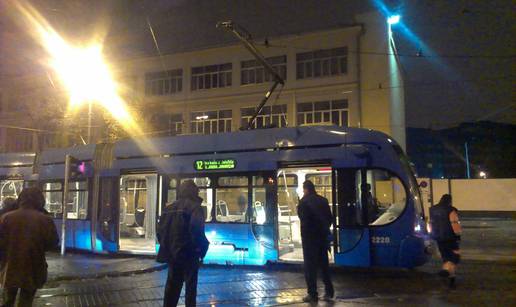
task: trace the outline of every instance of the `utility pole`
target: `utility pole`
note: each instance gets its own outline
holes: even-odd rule
[[[467,179],[470,179],[470,166],[469,155],[468,146],[468,142],[466,141],[464,145],[465,149],[465,153],[466,171],[466,175]]]
[[[66,231],[67,209],[69,184],[70,174],[71,159],[73,158],[69,155],[66,155],[65,160],[65,172],[64,185],[62,201],[62,216],[61,239],[61,254],[63,257],[65,253]]]
[[[90,144],[91,144],[92,140],[92,114],[93,116],[92,109],[92,100],[88,101],[88,118],[87,137],[87,143]]]

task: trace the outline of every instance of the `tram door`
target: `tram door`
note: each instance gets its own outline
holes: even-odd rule
[[[336,226],[334,247],[336,248],[335,258],[335,262],[340,265],[359,266],[370,266],[371,262],[370,244],[370,240],[367,216],[367,212],[365,204],[368,197],[368,183],[366,170],[356,169],[333,169],[333,178],[335,178],[336,215]]]
[[[119,243],[121,251],[140,253],[156,253],[156,219],[158,204],[158,176],[155,174],[132,174],[120,176],[120,192]]]
[[[332,208],[332,183],[331,168],[325,166],[320,167],[284,168],[279,170],[277,179],[278,187],[278,238],[279,260],[289,262],[298,262],[303,261],[302,245],[300,227],[300,221],[297,212],[297,207],[299,199],[303,197],[303,189],[302,185],[305,180],[311,180],[314,184],[318,194],[327,197]]]

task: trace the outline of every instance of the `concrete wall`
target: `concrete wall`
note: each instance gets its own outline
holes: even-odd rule
[[[453,200],[453,205],[461,211],[493,211],[516,212],[516,178],[508,179],[438,179],[418,178],[418,183],[425,182],[429,183],[427,187],[420,186],[423,202],[425,209],[425,213],[428,214],[428,209],[432,203],[434,204],[438,202],[443,194],[451,193]]]
[[[434,204],[438,202],[443,194],[448,194],[450,193],[449,188],[449,180],[447,179],[433,179],[431,183],[432,185],[431,190],[432,188],[432,201]]]
[[[454,205],[456,207],[460,210],[483,211],[516,211],[516,179],[466,179],[462,180],[451,180],[451,188]]]

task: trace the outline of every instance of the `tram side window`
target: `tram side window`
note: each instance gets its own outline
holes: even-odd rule
[[[74,182],[70,182],[67,207],[67,218],[72,219],[87,219],[88,194],[87,183],[86,181],[76,181]]]
[[[3,199],[8,197],[17,198],[23,188],[23,180],[0,180],[0,202],[3,202]]]
[[[258,225],[263,225],[269,222],[267,217],[270,214],[266,213],[271,210],[271,204],[267,200],[267,196],[268,190],[266,189],[275,183],[273,177],[265,176],[252,176],[252,222]]]
[[[177,200],[177,192],[178,184],[177,179],[171,177],[168,190],[167,203],[167,205],[171,204],[175,201]]]
[[[46,202],[45,204],[45,208],[53,217],[57,217],[62,214],[62,193],[63,195],[62,186],[62,182],[47,182],[43,184],[43,191],[45,198]]]
[[[387,171],[374,169],[375,170],[367,170],[367,184],[361,186],[361,192],[365,194],[362,199],[365,203],[366,214],[369,225],[384,225],[394,221],[400,216],[406,207],[407,199],[407,191],[399,178]]]
[[[239,222],[244,223],[248,221],[248,216],[247,212],[248,204],[248,176],[232,176],[230,177],[222,177],[218,178],[218,186],[216,190],[216,220],[219,222]]]
[[[88,196],[87,181],[73,181],[69,183],[69,189],[67,207],[67,219],[87,219]],[[62,213],[62,207],[63,185],[61,182],[48,182],[43,184],[43,192],[46,200],[45,209],[54,217],[59,217]]]
[[[213,198],[214,196],[212,184],[210,178],[206,177],[197,177],[193,178],[184,178],[180,180],[183,182],[186,180],[193,180],[199,189],[199,195],[203,200],[201,205],[205,216],[205,221],[208,222],[212,221],[212,217],[211,213],[213,205]]]
[[[408,175],[409,181],[408,183],[410,191],[410,194],[415,196],[414,199],[414,207],[416,215],[421,218],[424,218],[424,210],[418,183],[414,175],[415,172],[413,168],[410,163],[410,161],[406,154],[403,151],[399,145],[394,145],[393,147],[398,156],[402,166]]]
[[[387,171],[378,169],[340,169],[338,172],[337,192],[338,206],[338,226],[360,226],[371,225],[375,226],[387,224],[395,220],[401,215],[405,208],[407,199],[407,193],[400,179],[394,175]]]

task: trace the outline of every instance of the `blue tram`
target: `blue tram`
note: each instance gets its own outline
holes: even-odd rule
[[[44,151],[38,154],[0,154],[0,188],[6,191],[19,190],[23,185],[36,184],[41,186],[47,201],[47,209],[54,217],[59,230],[62,220],[62,201],[65,155],[69,154],[87,164],[92,171],[71,182],[67,205],[66,245],[70,248],[88,250],[98,253],[124,253],[155,254],[157,249],[156,226],[163,208],[176,198],[178,185],[184,180],[193,179],[200,189],[206,221],[206,234],[211,243],[205,263],[263,265],[269,262],[299,262],[303,260],[301,247],[300,226],[296,208],[304,180],[310,179],[315,183],[318,193],[328,198],[334,215],[332,257],[334,265],[355,266],[413,267],[424,264],[429,257],[424,214],[417,184],[404,153],[396,142],[384,134],[371,130],[325,126],[253,130],[211,135],[199,135],[125,140],[112,144],[99,144]]]

